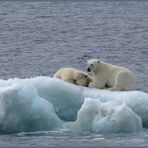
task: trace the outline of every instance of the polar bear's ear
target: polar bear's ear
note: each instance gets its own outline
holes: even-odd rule
[[[82,72],[80,72],[76,77],[77,80],[79,80],[83,78],[84,76],[85,78],[85,74]]]
[[[90,59],[86,61],[88,62],[87,63],[91,60]]]

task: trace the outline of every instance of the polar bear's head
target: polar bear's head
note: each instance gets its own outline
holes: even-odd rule
[[[79,73],[75,81],[75,84],[80,86],[84,86],[88,87],[89,83],[90,83],[92,82],[92,78],[88,75],[84,73]]]
[[[87,72],[89,72],[93,74],[97,72],[95,71],[99,69],[98,68],[101,62],[99,59],[90,59],[87,63]]]

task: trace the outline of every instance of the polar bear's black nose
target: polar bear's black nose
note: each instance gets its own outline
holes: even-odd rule
[[[87,68],[87,71],[90,72],[91,71],[90,68]]]

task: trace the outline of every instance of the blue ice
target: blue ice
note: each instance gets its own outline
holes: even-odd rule
[[[32,78],[21,79],[17,78],[5,80],[0,80],[0,132],[13,132],[27,132],[48,130],[49,131],[53,130],[66,129],[76,132],[81,132],[106,133],[132,132],[141,130],[148,127],[148,94],[144,92],[140,91],[115,91],[115,92],[107,90],[92,89],[71,84],[58,79],[47,77],[36,77]]]

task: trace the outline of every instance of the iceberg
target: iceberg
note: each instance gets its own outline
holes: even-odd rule
[[[88,88],[68,83],[58,79],[47,77],[40,76],[40,77],[21,79],[17,78],[5,80],[0,79],[0,133],[7,133],[40,131],[65,129],[77,132],[109,133],[128,132],[132,132],[141,130],[148,127],[148,94],[144,92],[140,91],[114,91],[95,89]]]

